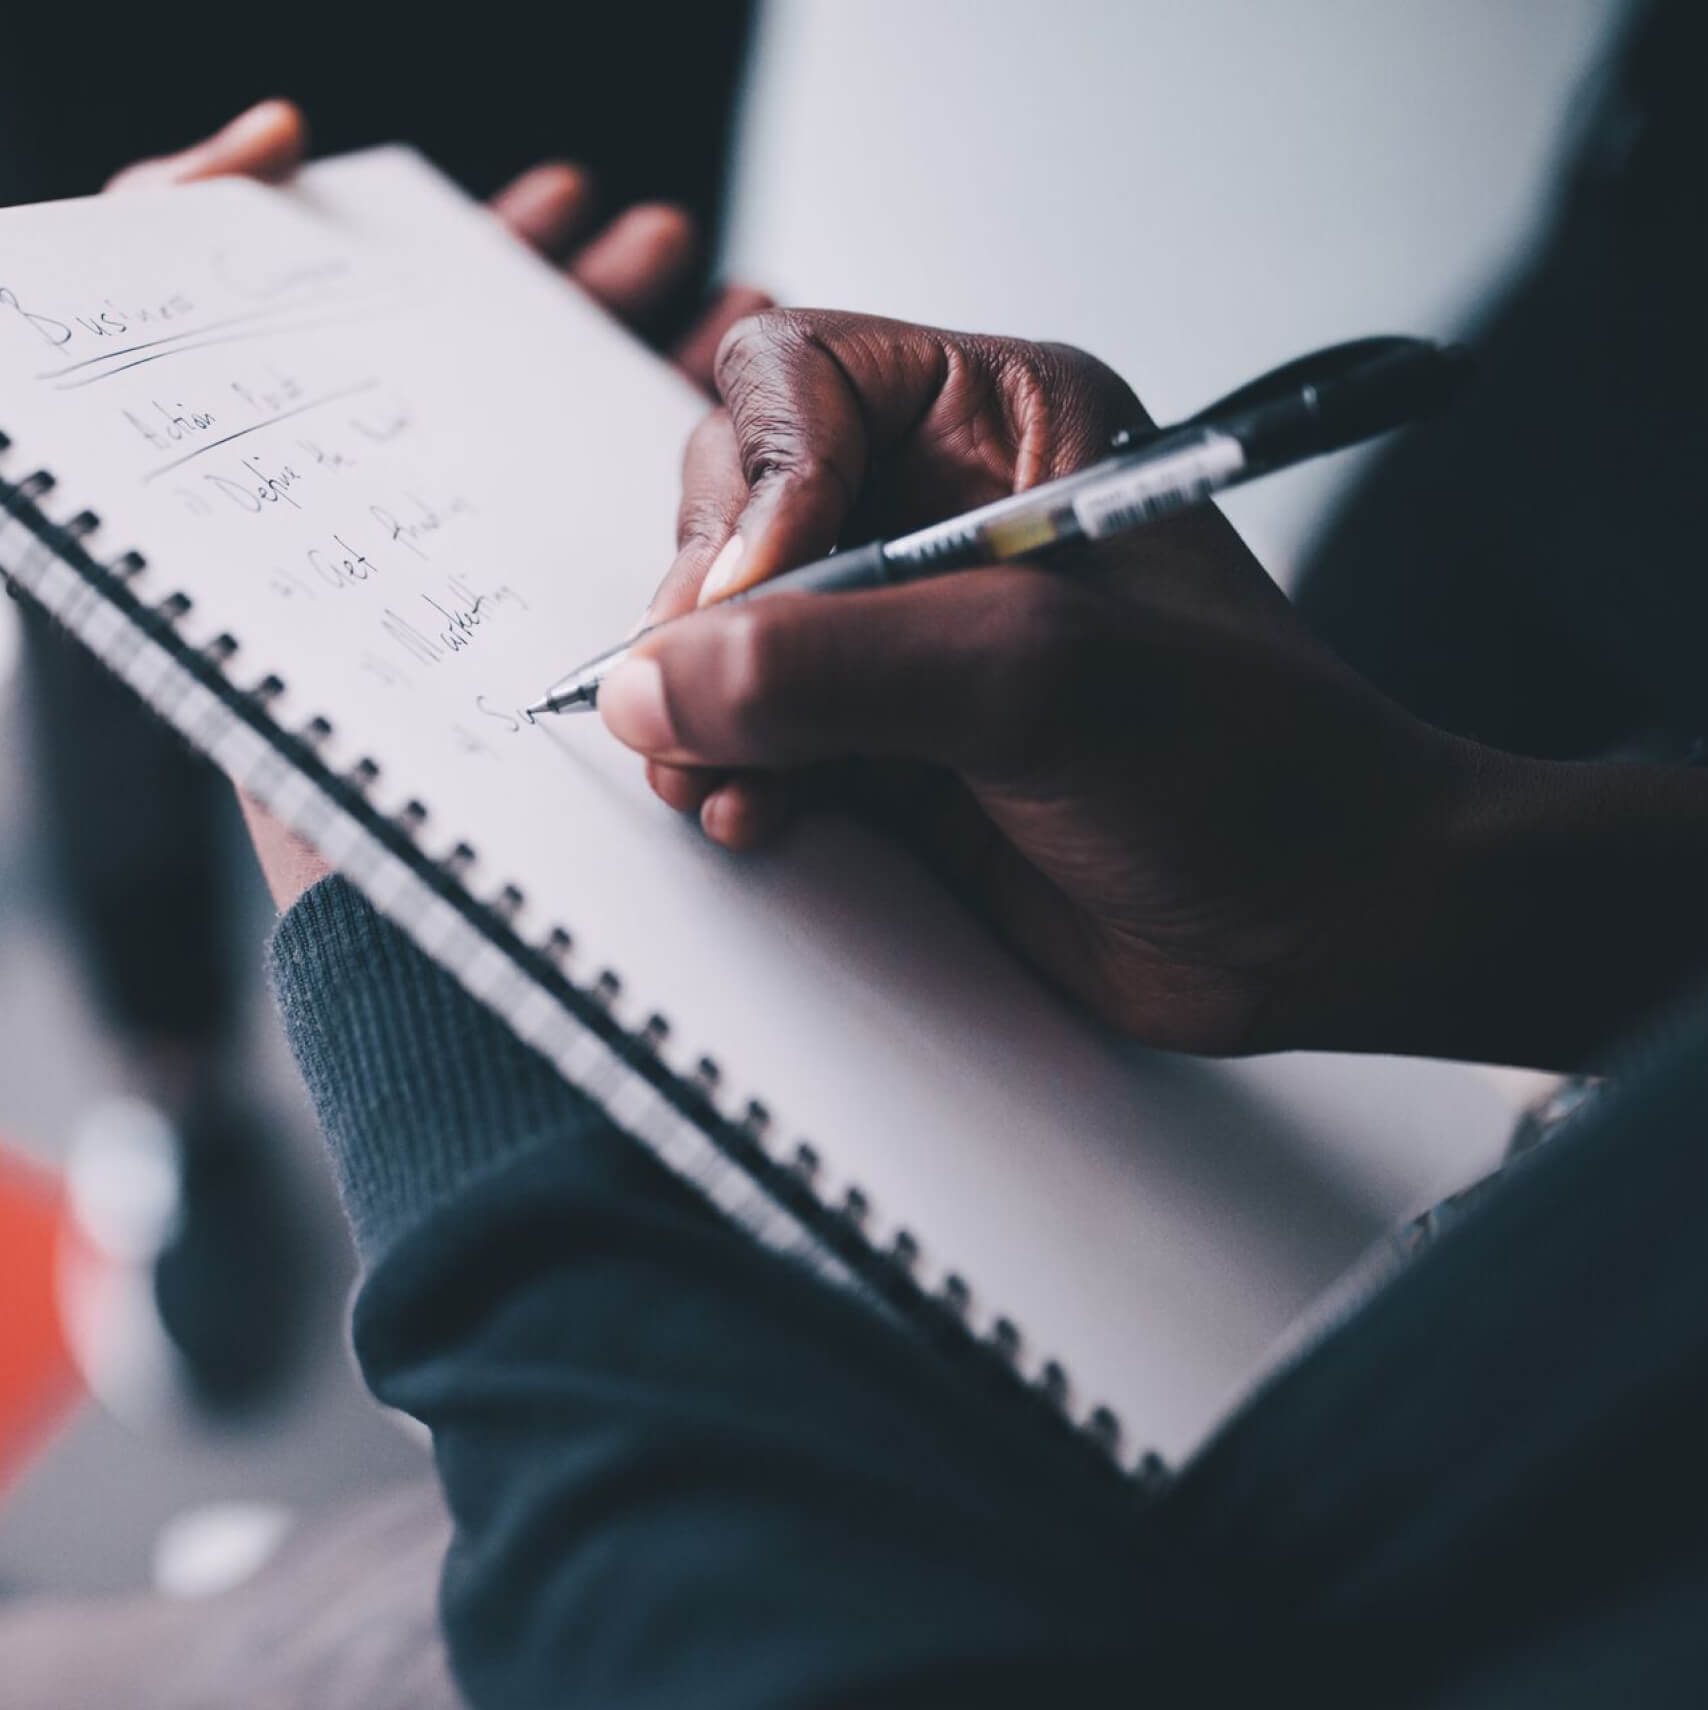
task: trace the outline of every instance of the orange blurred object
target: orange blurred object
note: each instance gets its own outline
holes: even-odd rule
[[[65,1195],[57,1175],[10,1148],[0,1145],[0,1493],[15,1478],[28,1456],[75,1407],[85,1391],[67,1339],[59,1303],[58,1274],[67,1239],[71,1239]]]

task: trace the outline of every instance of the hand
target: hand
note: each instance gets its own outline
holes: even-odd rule
[[[691,218],[680,208],[652,203],[631,208],[594,230],[596,190],[591,174],[575,166],[548,163],[528,171],[492,199],[492,209],[519,238],[541,254],[562,262],[568,275],[623,323],[640,331],[685,282],[695,258],[697,237]],[[300,110],[289,102],[271,99],[248,110],[215,135],[174,156],[137,163],[118,173],[106,188],[113,192],[222,176],[248,176],[268,182],[283,182],[299,167],[307,151],[306,125]],[[244,816],[275,902],[282,910],[332,869],[317,852],[246,796],[242,799]],[[731,285],[719,294],[668,356],[701,389],[711,392],[712,361],[723,333],[738,319],[770,303],[762,292]]]
[[[1072,471],[1105,455],[1116,434],[1150,425],[1134,394],[1110,369],[1076,349],[974,335],[949,334],[878,318],[821,312],[773,313],[733,329],[714,377],[725,404],[704,421],[689,445],[678,524],[678,555],[641,621],[651,625],[727,596],[828,550],[837,541],[891,535]],[[709,835],[733,848],[752,847],[777,833],[786,796],[765,773],[742,776],[652,762],[647,772],[660,797],[683,812],[697,811]]]
[[[1216,510],[1203,509],[1096,548],[1072,577],[1031,568],[993,568],[871,593],[777,598],[699,615],[646,639],[600,693],[610,731],[648,757],[655,789],[733,848],[773,835],[804,776],[895,826],[1048,978],[1115,1027],[1156,1044],[1217,1053],[1311,1044],[1560,1062],[1579,1053],[1669,969],[1632,962],[1632,912],[1584,906],[1639,874],[1694,898],[1686,873],[1708,852],[1708,800],[1699,781],[1672,798],[1649,840],[1623,838],[1619,791],[1675,788],[1630,767],[1610,794],[1604,767],[1547,774],[1419,725],[1319,646]],[[838,314],[770,312],[734,327],[717,357],[723,406],[694,439],[685,474],[680,553],[654,605],[654,618],[685,611],[855,538],[890,533],[1063,472],[1103,453],[1111,429],[1143,420],[1131,395],[1105,368],[1076,353]],[[1600,855],[1542,909],[1563,846],[1581,852],[1600,827]],[[1587,969],[1561,977],[1561,944],[1586,945]],[[1703,948],[1702,907],[1693,902],[1694,946]],[[1496,971],[1482,957],[1494,941],[1507,953]]]
[[[733,848],[766,840],[787,808],[788,770],[851,758],[889,763],[835,780],[902,830],[1029,961],[1112,1024],[1152,1042],[1222,1051],[1262,1044],[1269,1010],[1365,871],[1409,840],[1447,772],[1432,740],[1317,649],[1220,514],[1206,510],[1105,549],[1074,579],[1032,568],[994,568],[870,594],[771,599],[662,631],[604,686],[599,705],[610,731],[648,755],[658,793]],[[678,556],[651,611],[655,620],[718,598],[854,538],[893,533],[1070,471],[1107,454],[1113,432],[1147,422],[1129,389],[1083,353],[846,315],[777,311],[740,323],[718,354],[722,407],[693,439],[685,474]]]

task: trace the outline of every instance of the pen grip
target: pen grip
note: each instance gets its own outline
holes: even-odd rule
[[[785,593],[819,593],[857,590],[885,585],[896,578],[884,555],[884,542],[876,541],[853,549],[843,550],[755,585],[732,598],[736,601]]]

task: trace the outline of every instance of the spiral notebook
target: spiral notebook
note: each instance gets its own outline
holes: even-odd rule
[[[413,153],[389,148],[318,164],[285,191],[228,181],[0,212],[0,567],[227,772],[296,829],[621,1126],[752,1234],[857,1289],[1133,1474],[1189,1447],[1215,1415],[1228,1375],[1195,1355],[1191,1322],[1147,1325],[1144,1301],[1155,1286],[1217,1314],[1227,1269],[1176,1214],[1184,1189],[1131,1143],[1146,1116],[1130,1058],[1033,980],[901,853],[853,824],[815,820],[775,856],[731,858],[650,797],[637,762],[590,719],[530,723],[520,709],[565,667],[631,627],[670,557],[681,446],[705,406],[693,390]]]

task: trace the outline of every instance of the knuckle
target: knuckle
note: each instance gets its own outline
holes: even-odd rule
[[[780,421],[770,428],[758,427],[750,443],[744,447],[743,473],[751,490],[826,492],[839,494],[843,503],[851,506],[857,496],[856,488],[833,459],[792,439],[793,424]]]
[[[848,334],[846,318],[827,311],[769,310],[738,322],[719,349],[716,383],[728,409],[735,456],[746,484],[753,489],[786,479],[803,482],[815,489],[835,486],[850,503],[859,477],[842,462],[860,457],[848,445],[861,437],[856,387],[844,365]]]
[[[683,570],[699,568],[701,559],[709,560],[723,544],[729,533],[729,526],[720,509],[709,504],[702,499],[685,500],[679,509],[677,521],[677,552]]]
[[[720,339],[713,365],[714,380],[719,394],[727,399],[753,377],[756,364],[761,367],[796,336],[797,312],[785,309],[766,308],[743,315],[730,326]]]
[[[743,422],[739,448],[742,476],[750,488],[757,488],[786,476],[809,473],[798,440],[798,424],[792,415],[780,406],[750,410]]]
[[[1033,347],[1040,369],[1045,373],[1063,383],[1081,382],[1095,376],[1106,375],[1113,379],[1112,372],[1098,359],[1082,348],[1062,341],[1043,341]]]
[[[679,555],[692,549],[714,550],[721,547],[731,531],[731,517],[716,496],[703,493],[685,493],[679,504],[677,516],[677,546]]]
[[[677,545],[680,552],[697,546],[716,550],[728,536],[746,495],[728,412],[716,411],[704,418],[693,431],[684,454],[682,488],[677,510]]]
[[[1103,450],[1116,429],[1148,426],[1150,419],[1127,383],[1107,363],[1078,347],[1065,344],[1051,344],[1041,347],[1047,358],[1045,381],[1061,396],[1064,424],[1081,430],[1096,442],[1096,449]]]
[[[1129,388],[1107,365],[1077,347],[1065,344],[1012,342],[1002,352],[1001,386],[1017,454],[1017,472],[1028,481],[1054,478],[1105,456],[1117,428],[1142,426],[1148,420]]]

